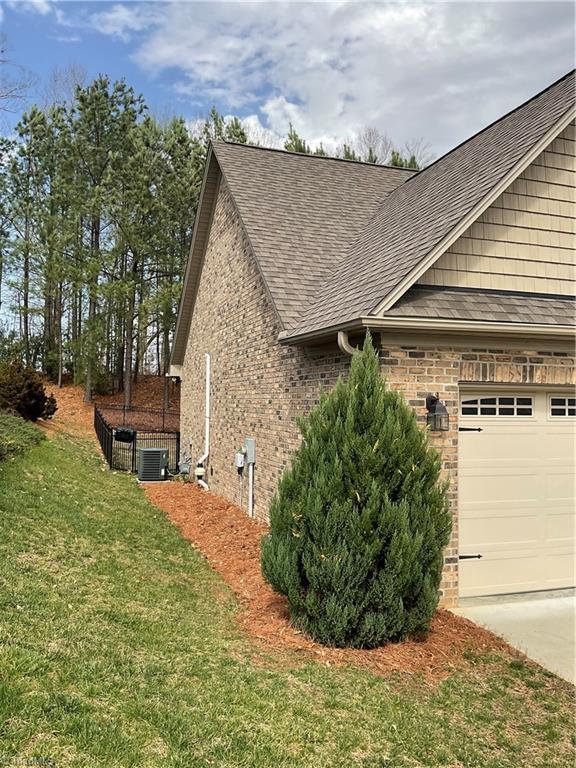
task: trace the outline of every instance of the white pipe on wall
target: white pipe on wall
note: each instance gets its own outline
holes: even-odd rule
[[[248,517],[254,517],[253,508],[253,496],[254,474],[254,464],[249,462],[248,467]]]
[[[209,353],[205,353],[205,435],[204,454],[197,460],[197,465],[204,465],[208,458],[210,450],[210,393],[211,371],[211,358]],[[196,483],[206,490],[208,490],[208,485],[203,479],[198,478]]]

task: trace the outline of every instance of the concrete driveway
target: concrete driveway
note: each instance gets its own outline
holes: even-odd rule
[[[575,635],[576,631],[575,612],[576,603],[574,590],[560,590],[549,592],[462,599],[454,612],[490,630],[503,638],[510,644],[544,667],[570,682],[575,683]]]

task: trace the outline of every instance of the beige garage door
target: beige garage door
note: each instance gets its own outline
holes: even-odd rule
[[[576,400],[573,393],[549,391],[497,391],[488,388],[481,390],[462,390],[460,400],[459,433],[459,514],[460,596],[486,595],[560,588],[574,586],[574,557],[575,453]]]

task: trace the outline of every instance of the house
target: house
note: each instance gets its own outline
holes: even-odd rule
[[[369,328],[379,349],[383,377],[402,393],[425,424],[427,395],[437,393],[449,412],[449,430],[429,433],[449,476],[454,519],[453,538],[445,554],[442,600],[447,606],[463,596],[542,590],[574,586],[574,428],[576,424],[574,337],[575,112],[573,71],[419,172],[220,142],[213,143],[209,155],[172,350],[171,373],[181,378],[181,435],[194,463],[200,458],[209,488],[237,503],[241,488],[234,457],[247,436],[255,439],[254,514],[264,519],[278,481],[300,439],[295,419],[316,404],[321,387],[330,388],[349,368],[350,354]],[[210,356],[209,444],[205,447],[205,354]]]

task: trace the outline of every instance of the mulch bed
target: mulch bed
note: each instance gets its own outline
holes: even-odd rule
[[[339,649],[326,647],[314,642],[291,626],[285,598],[276,594],[264,580],[260,568],[260,538],[268,530],[265,525],[247,517],[244,511],[226,500],[189,483],[167,482],[163,484],[145,486],[146,495],[151,502],[164,511],[185,537],[197,547],[215,571],[220,574],[240,600],[242,609],[237,619],[244,630],[270,647],[300,652],[329,665],[351,665],[368,669],[381,674],[396,670],[411,673],[421,672],[428,678],[442,678],[452,669],[464,665],[464,653],[504,652],[517,655],[506,643],[491,633],[445,610],[439,610],[433,620],[431,631],[426,639],[408,641],[370,650]]]

